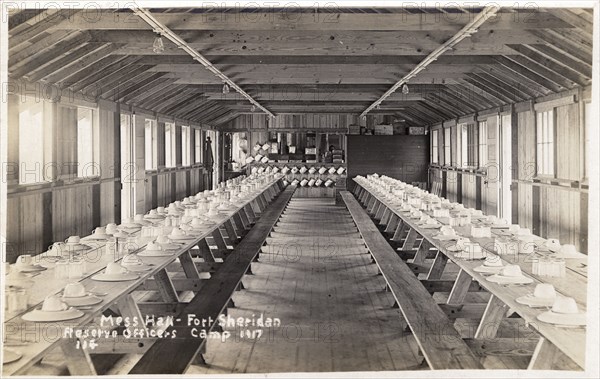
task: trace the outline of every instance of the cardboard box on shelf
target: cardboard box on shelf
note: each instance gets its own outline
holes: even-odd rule
[[[381,124],[379,125],[375,125],[375,135],[393,135],[393,126],[391,125],[387,125]]]

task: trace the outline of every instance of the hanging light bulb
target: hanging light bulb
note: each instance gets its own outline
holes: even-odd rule
[[[256,106],[254,105],[252,105],[251,110],[251,112],[255,112],[256,110]]]
[[[403,84],[401,90],[401,91],[403,94],[407,94],[409,93],[409,89],[407,85],[408,84]]]
[[[156,37],[153,44],[153,52],[157,54],[161,54],[164,52],[165,48],[164,49],[164,44],[160,35]]]
[[[224,83],[222,91],[223,94],[228,94],[230,91],[229,85],[226,83]]]

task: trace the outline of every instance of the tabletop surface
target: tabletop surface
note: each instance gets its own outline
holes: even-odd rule
[[[531,260],[527,259],[527,255],[501,255],[504,264],[510,263],[519,265],[523,273],[533,279],[533,283],[526,285],[505,285],[489,282],[484,275],[473,270],[482,264],[482,260],[465,260],[455,258],[453,252],[448,251],[448,247],[456,244],[451,241],[443,241],[436,239],[437,229],[426,229],[416,223],[417,219],[410,219],[409,213],[400,211],[401,207],[398,203],[385,199],[381,193],[377,193],[377,187],[365,181],[354,179],[354,181],[373,196],[408,225],[425,238],[434,246],[487,290],[506,304],[523,318],[527,324],[555,345],[581,367],[585,367],[585,348],[586,330],[582,327],[569,327],[557,326],[539,321],[536,316],[548,310],[544,308],[532,308],[516,302],[516,298],[533,293],[536,283],[549,283],[553,284],[558,294],[574,298],[582,312],[586,311],[587,279],[587,274],[578,269],[586,259],[566,259],[567,265],[566,274],[564,278],[533,275]],[[477,242],[490,254],[494,253],[489,247],[494,245],[494,238],[502,234],[496,234],[491,238],[474,238],[469,235],[469,226],[453,227],[459,236],[467,236],[472,242]],[[539,241],[543,241],[542,237],[537,237]]]

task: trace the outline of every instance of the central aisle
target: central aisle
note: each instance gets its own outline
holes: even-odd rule
[[[224,342],[214,339],[208,340],[205,358],[208,366],[192,366],[187,373],[245,373],[330,371],[371,371],[420,369],[420,360],[416,355],[416,344],[410,333],[405,333],[401,313],[392,307],[394,297],[384,290],[385,283],[374,265],[346,208],[334,204],[333,198],[292,198],[262,252],[259,261],[252,264],[253,275],[246,275],[243,281],[245,288],[234,295],[235,308],[230,308],[229,315],[233,317],[268,317],[281,319],[281,327],[263,329],[263,336],[257,340],[239,338],[240,330],[252,330],[261,328],[224,328],[233,335]]]

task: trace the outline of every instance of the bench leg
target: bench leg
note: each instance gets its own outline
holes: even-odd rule
[[[452,289],[447,300],[447,304],[454,305],[462,305],[467,294],[472,281],[471,276],[465,271],[461,269],[459,272]]]
[[[494,295],[491,295],[479,325],[475,333],[474,338],[478,339],[482,338],[491,339],[495,339],[501,322],[507,314],[508,310],[508,306]]]

